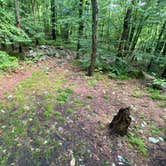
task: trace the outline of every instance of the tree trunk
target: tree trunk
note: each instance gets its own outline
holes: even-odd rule
[[[96,55],[97,49],[97,34],[98,18],[98,4],[97,0],[91,0],[92,8],[92,47],[91,60],[90,65],[88,69],[88,76],[92,76],[95,68]]]
[[[133,37],[132,44],[131,42],[130,51],[129,49],[130,55],[131,55],[135,49],[136,46],[141,33],[143,27],[143,23],[148,19],[149,15],[144,18],[143,16],[142,16],[139,23],[136,33]],[[134,59],[134,56],[133,56],[131,61],[135,60]]]
[[[52,28],[52,39],[55,40],[56,40],[56,36],[57,38],[56,33],[56,9],[55,0],[51,0],[51,14]]]
[[[19,9],[19,0],[15,0],[15,12],[16,20],[16,24],[17,28],[21,29],[21,23]],[[21,54],[22,50],[22,46],[20,42],[19,44],[19,51]]]
[[[162,75],[162,78],[166,79],[166,66],[163,71],[161,77]]]
[[[132,7],[129,7],[127,10],[127,12],[124,18],[123,29],[121,36],[121,37],[118,50],[118,56],[121,57],[125,55],[126,55],[126,51],[128,50],[126,50],[128,47],[128,40],[129,36],[130,24],[131,15],[132,11]],[[131,2],[133,5],[134,1],[134,0],[132,0]]]
[[[117,114],[113,119],[109,126],[111,134],[117,134],[123,136],[127,134],[128,127],[130,126],[131,120],[130,113],[130,109],[129,107],[127,108],[121,108]]]
[[[80,52],[81,47],[80,40],[82,38],[83,34],[84,24],[82,19],[83,13],[83,4],[84,0],[80,0],[79,5],[79,22],[78,35],[77,50],[77,54],[76,59],[79,59],[80,55],[79,50]]]
[[[31,0],[32,8],[32,12],[35,20],[35,2],[36,4],[35,0]]]
[[[166,27],[166,19],[162,26],[158,37],[157,42],[153,55],[147,68],[148,71],[150,71],[152,67],[152,65],[154,62],[154,58],[159,54],[161,50],[164,45],[162,47],[161,44],[161,39]]]
[[[132,26],[131,26],[128,40],[128,45],[127,43],[126,50],[128,50],[129,52],[131,44],[133,39],[136,28],[136,24],[137,14],[137,10],[136,13],[133,18],[132,21]]]

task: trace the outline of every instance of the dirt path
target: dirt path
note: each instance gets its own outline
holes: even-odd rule
[[[20,166],[33,165],[40,165],[47,166],[51,165],[66,166],[71,165],[72,160],[74,166],[80,165],[89,166],[131,165],[142,166],[147,165],[152,166],[165,166],[166,162],[166,146],[165,141],[161,141],[156,144],[149,142],[149,137],[164,138],[165,120],[164,121],[165,112],[165,108],[158,106],[159,102],[151,99],[139,80],[122,80],[110,79],[105,75],[97,73],[92,78],[86,77],[84,72],[80,71],[77,67],[69,63],[58,63],[54,58],[50,60],[28,66],[25,66],[24,70],[20,71],[9,78],[2,78],[1,89],[7,88],[0,93],[3,98],[3,93],[14,88],[20,82],[25,81],[18,88],[10,92],[13,96],[12,100],[5,99],[5,106],[0,107],[2,114],[0,118],[0,123],[2,127],[0,130],[0,135],[3,141],[0,141],[2,152],[0,150],[0,156],[3,156],[0,162],[9,165],[13,163]],[[108,125],[119,109],[127,106],[131,106],[132,123],[130,127],[130,132],[135,135],[135,142],[131,143],[131,136],[122,137],[110,136],[108,129]]]
[[[2,99],[4,94],[4,93],[8,92],[8,91],[13,89],[16,85],[18,83],[25,79],[25,78],[30,77],[33,71],[18,71],[17,73],[13,73],[9,75],[5,76],[2,77],[0,81],[0,99]]]
[[[32,64],[28,64],[30,65],[23,63],[20,64],[21,68],[19,68],[12,72],[8,73],[7,73],[0,78],[0,99],[3,99],[5,93],[8,92],[14,88],[18,83],[31,76],[33,72],[41,70],[43,67],[47,67],[51,68],[55,66],[56,65],[55,61],[50,59],[49,57],[48,60],[43,62],[39,62]]]

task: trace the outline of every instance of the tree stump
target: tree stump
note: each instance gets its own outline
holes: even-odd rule
[[[127,134],[128,127],[129,127],[131,122],[130,111],[130,107],[126,107],[128,108],[121,108],[117,114],[116,117],[115,115],[112,121],[109,125],[109,127],[111,131],[111,133],[116,134],[123,136]]]

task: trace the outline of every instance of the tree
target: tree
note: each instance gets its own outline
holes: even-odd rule
[[[51,14],[52,28],[52,39],[55,40],[56,40],[56,9],[55,0],[51,0]]]
[[[162,41],[161,40],[162,37],[165,32],[166,24],[166,20],[165,20],[161,28],[157,41],[155,49],[153,55],[147,68],[148,72],[151,68],[153,63],[154,63],[154,59],[159,53],[160,55],[161,49],[162,51],[163,45],[165,47],[164,43],[165,45],[165,40],[164,42]],[[166,71],[162,72],[165,73],[165,72]],[[164,75],[166,74],[161,74]],[[166,36],[165,34],[164,36]]]
[[[84,0],[80,0],[79,3],[79,23],[78,34],[77,49],[77,54],[76,59],[78,59],[80,55],[79,51],[80,51],[81,46],[80,41],[83,35],[84,25],[82,18],[83,14],[83,4]]]
[[[19,9],[20,11],[19,6],[19,0],[15,0],[15,11],[16,21],[16,25],[18,29],[21,29],[21,25],[20,14]],[[21,54],[22,50],[22,46],[20,42],[19,44],[19,51]]]
[[[121,37],[118,50],[118,56],[121,57],[125,55],[126,55],[126,51],[128,50],[126,50],[128,47],[128,40],[129,36],[130,24],[131,15],[132,11],[132,7],[130,6],[127,10],[126,14],[124,18],[123,29],[121,36]],[[134,0],[132,0],[131,2],[133,5],[134,1]]]
[[[91,0],[92,8],[92,47],[91,60],[90,65],[88,69],[88,76],[92,76],[95,68],[96,57],[97,47],[97,33],[98,17],[98,4],[97,0]]]

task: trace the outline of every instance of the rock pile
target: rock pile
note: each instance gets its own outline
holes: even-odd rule
[[[34,48],[30,47],[28,51],[25,54],[27,58],[36,59],[40,60],[39,61],[47,59],[45,58],[47,57],[54,57],[58,59],[69,60],[71,60],[75,58],[76,54],[76,52],[70,50],[60,46],[53,46],[45,45],[42,45],[38,46]]]

